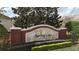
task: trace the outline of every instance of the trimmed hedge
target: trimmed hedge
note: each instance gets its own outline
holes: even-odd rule
[[[68,47],[72,45],[72,42],[61,42],[63,43],[58,43],[45,45],[38,46],[32,47],[32,51],[45,51],[52,50],[60,48]]]

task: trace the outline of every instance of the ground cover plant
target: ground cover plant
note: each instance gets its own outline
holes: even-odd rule
[[[32,47],[32,51],[43,51],[54,50],[55,49],[67,47],[72,45],[72,42],[71,41],[67,42],[55,43],[44,45],[43,45]]]

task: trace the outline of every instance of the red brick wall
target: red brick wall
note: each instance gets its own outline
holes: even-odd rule
[[[37,27],[33,29],[32,27],[32,30],[30,29],[30,30],[23,30],[23,29],[18,29],[16,28],[16,29],[11,29],[11,43],[12,45],[15,45],[15,44],[22,44],[22,43],[25,43],[25,37],[26,35],[25,35],[26,33],[34,30],[41,27]],[[66,29],[55,30],[55,31],[58,31],[59,34],[59,39],[66,39]],[[50,29],[54,30],[54,29],[53,29],[50,27]],[[42,27],[46,27],[47,28],[46,26],[42,26]],[[48,27],[49,28],[49,27]]]
[[[17,44],[21,44],[21,29],[11,29],[11,44],[13,45]]]
[[[67,37],[66,33],[66,29],[61,29],[59,32],[59,39],[66,39]]]

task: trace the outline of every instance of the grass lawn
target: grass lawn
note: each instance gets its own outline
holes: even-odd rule
[[[79,51],[79,44],[75,45],[72,45],[74,46],[64,48],[53,50],[54,51]]]

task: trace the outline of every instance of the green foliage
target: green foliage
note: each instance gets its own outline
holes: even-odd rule
[[[73,44],[76,44],[78,40],[78,38],[75,32],[72,32],[71,35],[71,40]]]
[[[27,8],[23,7],[18,7],[17,9],[13,8],[11,8],[15,11],[13,12],[19,15],[19,16],[14,18],[15,20],[14,26],[15,25],[17,27],[28,28],[26,27],[31,26],[29,25],[30,19],[28,21],[28,18],[30,18],[28,14],[31,10],[30,7],[25,7]],[[28,23],[28,24],[27,25],[27,23]]]
[[[72,45],[72,42],[63,42],[61,43],[56,43],[45,45],[38,46],[32,47],[32,51],[42,51],[53,50],[58,48],[62,48],[67,47]]]
[[[1,36],[6,35],[6,32],[8,32],[6,28],[2,25],[0,23],[0,37],[3,37]]]
[[[12,8],[15,14],[18,14],[19,16],[14,18],[15,20],[15,24],[13,24],[17,27],[25,28],[36,25],[43,24],[47,24],[53,26],[57,28],[61,26],[62,21],[57,20],[62,17],[60,15],[59,17],[58,10],[57,11],[58,7],[52,7],[54,8],[48,7],[18,7],[17,9],[13,8]]]
[[[66,23],[66,26],[68,30],[71,34],[70,35],[72,40],[70,40],[74,43],[72,44],[77,43],[79,36],[79,21],[70,21]]]
[[[71,21],[70,21],[66,23],[65,26],[67,28],[68,32],[72,31],[72,25]]]
[[[78,39],[79,37],[79,21],[71,21],[72,28],[71,32],[74,32]]]
[[[58,20],[62,17],[60,15],[59,17],[58,11],[58,7],[54,7],[52,10],[49,8],[48,9],[49,11],[47,11],[50,17],[47,18],[47,22],[46,20],[47,24],[48,24],[57,28],[58,28],[62,25],[62,21],[60,21]],[[50,11],[50,9],[52,11],[51,13]],[[52,15],[50,14],[53,13]],[[51,15],[52,16],[50,16],[50,15]]]

